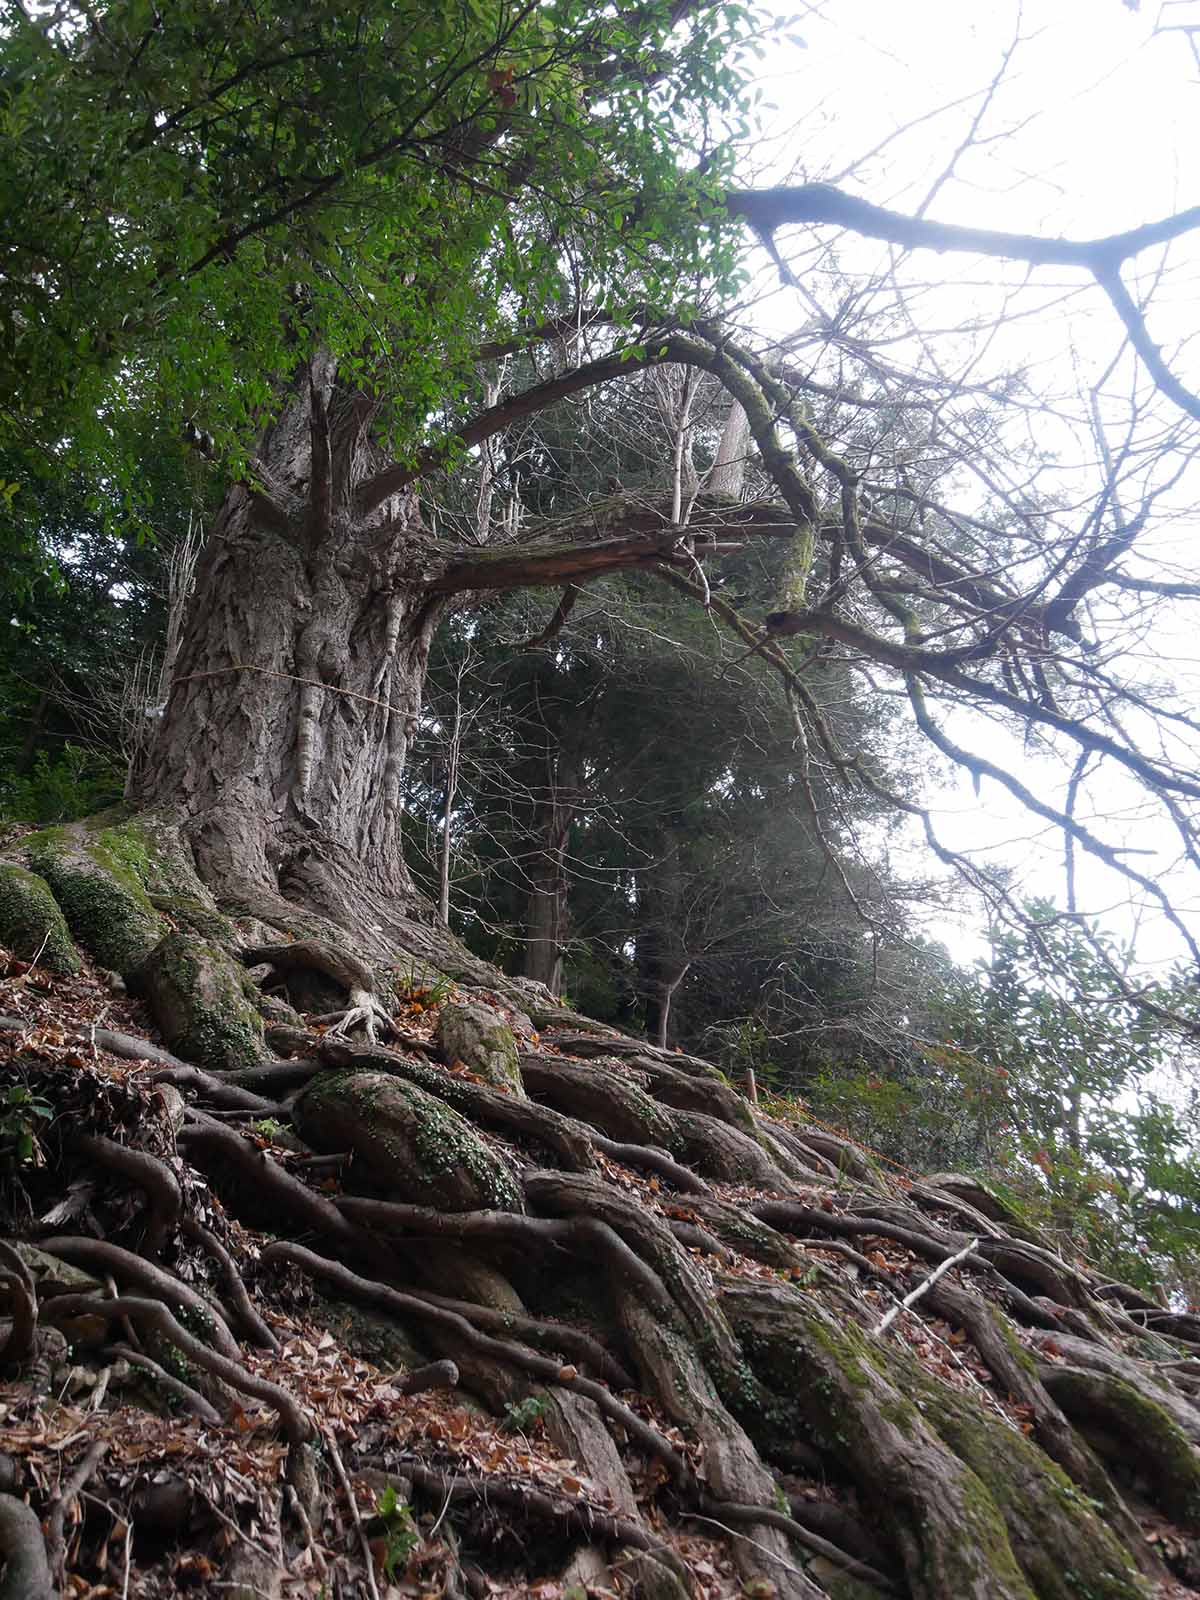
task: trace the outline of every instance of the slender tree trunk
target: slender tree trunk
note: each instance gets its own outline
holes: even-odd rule
[[[542,983],[556,995],[561,991],[563,974],[563,950],[568,924],[568,887],[565,860],[570,828],[578,805],[575,777],[559,759],[554,768],[546,794],[539,804],[539,851],[530,873],[531,886],[527,904],[525,953],[522,975]]]
[[[31,771],[41,735],[46,719],[46,713],[50,705],[50,695],[48,691],[42,691],[39,695],[31,716],[27,734],[17,761],[17,771],[23,774]]]
[[[692,962],[686,961],[680,966],[675,967],[670,974],[661,976],[661,993],[658,1005],[657,1024],[654,1037],[655,1043],[665,1049],[668,1045],[671,1008],[674,995],[690,968]]]
[[[751,434],[747,412],[736,399],[731,406],[722,435],[717,454],[708,475],[706,487],[710,493],[735,497],[740,495],[744,480],[746,459],[751,443]]]
[[[678,849],[673,839],[667,834],[657,864],[638,876],[639,928],[636,945],[636,961],[639,988],[643,1003],[647,1034],[663,1048],[668,1044],[671,1009],[674,995],[692,963],[680,938],[679,916],[682,897],[680,891]]]
[[[442,832],[439,853],[439,916],[443,925],[449,926],[451,863],[451,826],[458,775],[458,716],[456,711],[455,728],[447,761],[446,783],[443,803]]]

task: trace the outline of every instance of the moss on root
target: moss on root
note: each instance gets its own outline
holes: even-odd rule
[[[972,1399],[946,1386],[932,1383],[912,1362],[914,1392],[924,1417],[956,1455],[970,1467],[1002,1514],[1017,1559],[1041,1600],[1144,1600],[1132,1557],[1107,1529],[1099,1509],[1031,1439],[986,1417]]]
[[[981,1408],[978,1400],[932,1380],[905,1350],[867,1338],[855,1324],[835,1322],[824,1307],[793,1290],[737,1287],[723,1293],[722,1302],[754,1370],[765,1385],[791,1405],[807,1426],[802,1436],[835,1458],[872,1500],[883,1499],[894,1511],[912,1582],[937,1593],[1032,1593],[1042,1600],[1140,1600],[1145,1594],[1131,1556],[1111,1533],[1094,1505],[1035,1443]],[[770,1430],[771,1418],[747,1427],[756,1438]],[[957,1522],[950,1538],[944,1513],[951,1509]]]
[[[1086,1436],[1090,1425],[1097,1427],[1109,1443],[1107,1452],[1111,1455],[1116,1444],[1116,1465],[1131,1465],[1150,1486],[1150,1496],[1164,1513],[1192,1534],[1200,1532],[1200,1454],[1162,1406],[1117,1375],[1071,1367],[1057,1367],[1048,1381],[1054,1398]]]
[[[254,1000],[245,989],[245,974],[223,948],[178,930],[164,938],[129,975],[130,987],[146,997],[172,1051],[205,1067],[224,1069],[255,1065],[264,1052],[262,1021]]]
[[[511,1211],[523,1210],[522,1193],[504,1162],[487,1146],[464,1116],[404,1078],[383,1072],[350,1070],[322,1073],[312,1081],[294,1108],[301,1134],[318,1149],[351,1148],[371,1176],[405,1200],[455,1211],[483,1208]]]
[[[73,936],[99,964],[126,976],[145,958],[168,929],[149,901],[143,881],[146,864],[145,850],[123,826],[94,829],[79,824],[43,830],[20,841],[22,853],[29,868],[47,882]]]
[[[0,942],[23,960],[37,959],[41,965],[59,973],[72,974],[80,971],[80,962],[66,922],[48,882],[40,875],[15,863],[0,863]]]

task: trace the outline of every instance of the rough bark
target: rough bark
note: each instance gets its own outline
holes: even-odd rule
[[[339,388],[328,363],[316,360],[310,385],[297,382],[291,401],[261,442],[257,467],[261,489],[238,484],[229,492],[201,556],[169,696],[138,787],[141,800],[178,814],[203,878],[267,920],[290,899],[341,924],[385,935],[416,902],[400,847],[400,778],[418,717],[430,638],[440,609],[417,580],[422,539],[415,502],[405,494],[386,499],[365,516],[354,508],[355,492],[381,463],[369,435],[373,409],[362,395]],[[314,439],[320,414],[327,433],[327,461],[315,470]]]

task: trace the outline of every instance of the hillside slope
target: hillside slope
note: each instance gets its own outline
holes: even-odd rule
[[[350,970],[340,980],[379,1039],[342,1027],[336,949],[311,940],[241,949],[247,976],[236,1003],[258,999],[266,1030],[233,1048],[183,1028],[178,1007],[228,976],[216,946],[183,939],[173,989],[160,963],[125,982],[92,964],[60,927],[41,936],[43,967],[4,951],[0,966],[0,1325],[0,1600],[114,1596],[567,1596],[995,1597],[1106,1600],[1189,1594],[1200,1522],[1200,1323],[1059,1256],[969,1178],[897,1174],[828,1129],[759,1112],[710,1064],[611,1033],[538,1004],[401,965],[366,998]],[[150,1037],[193,1040],[187,1061]]]

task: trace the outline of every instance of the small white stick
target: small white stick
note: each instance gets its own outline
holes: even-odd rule
[[[962,1250],[938,1264],[930,1274],[913,1290],[893,1307],[887,1311],[876,1326],[870,1330],[870,1337],[881,1337],[903,1311],[911,1307],[950,1269],[964,1260],[976,1250],[979,1238],[973,1238]]]

